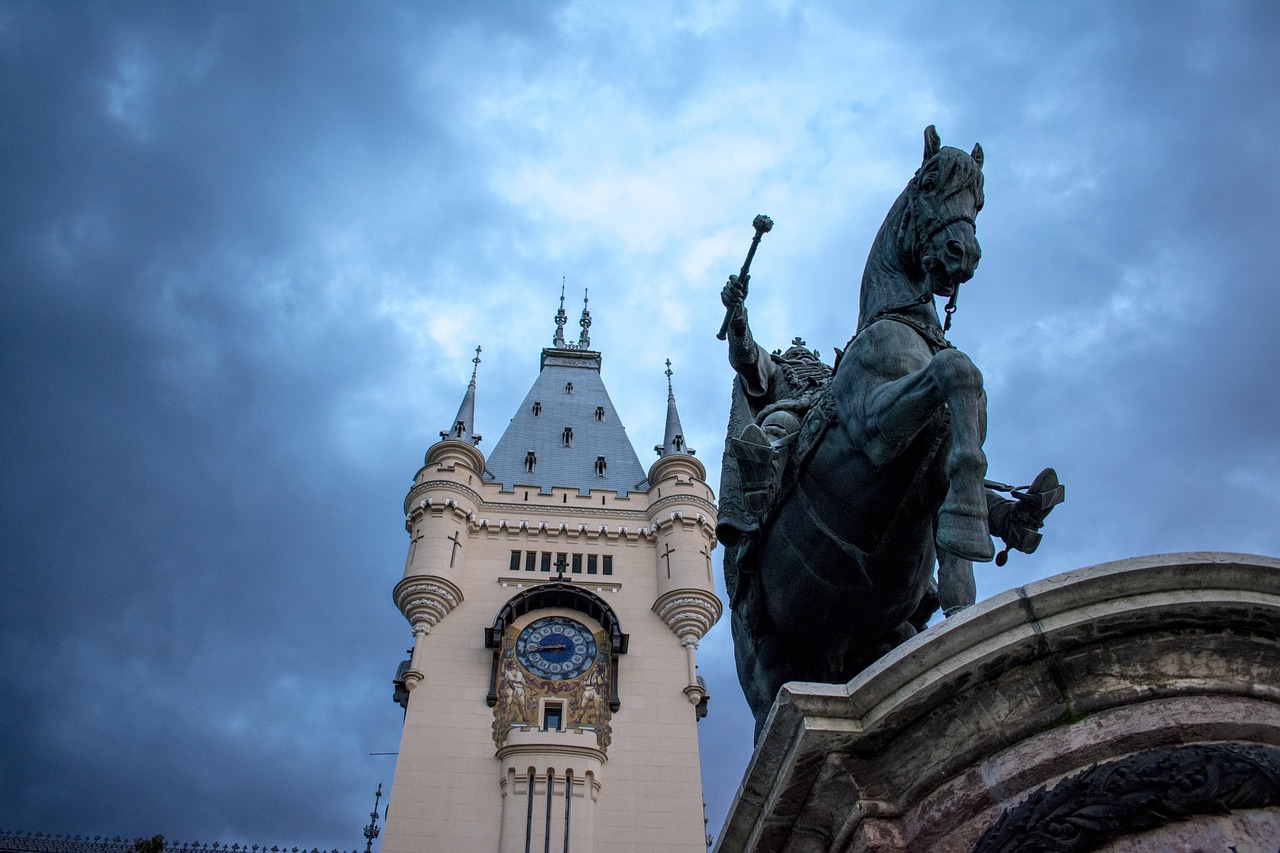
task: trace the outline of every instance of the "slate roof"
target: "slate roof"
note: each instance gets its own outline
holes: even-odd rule
[[[500,482],[505,490],[531,486],[548,493],[552,487],[571,487],[586,495],[594,488],[623,492],[647,489],[646,475],[611,401],[600,374],[601,353],[585,349],[549,348],[542,350],[540,374],[487,459],[486,480]],[[533,472],[527,470],[528,453],[534,453]],[[604,459],[603,471],[597,470],[597,459]],[[566,445],[565,428],[573,430]]]

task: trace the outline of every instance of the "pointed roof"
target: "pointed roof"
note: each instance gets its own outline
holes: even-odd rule
[[[668,391],[667,410],[663,444],[655,446],[655,450],[660,457],[681,453],[691,455],[696,452],[688,448],[678,414],[671,381],[672,374],[671,361],[667,359],[665,372],[668,382]]]
[[[476,379],[476,375],[480,361],[481,348],[478,344],[475,351],[476,355],[473,359],[473,372],[458,412],[450,428],[440,432],[441,440],[449,439],[467,442],[477,446],[483,437],[474,430]]]
[[[576,488],[583,495],[597,488],[623,493],[647,488],[643,469],[608,394],[601,376],[602,354],[587,348],[590,317],[584,306],[580,345],[564,344],[542,350],[539,375],[487,459],[485,480],[501,483],[504,489],[530,487],[546,493],[556,487]]]
[[[567,315],[564,308],[565,286],[563,276],[559,308],[555,316],[556,330],[553,339],[553,347],[558,348],[565,348],[564,328],[567,322]]]

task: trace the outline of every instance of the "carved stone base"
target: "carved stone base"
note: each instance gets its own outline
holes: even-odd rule
[[[789,684],[780,693],[717,844],[717,851],[855,851],[859,853],[1064,851],[1160,849],[1253,850],[1280,822],[1280,559],[1235,554],[1201,553],[1136,558],[1074,571],[997,595],[926,631],[898,648],[847,685]]]

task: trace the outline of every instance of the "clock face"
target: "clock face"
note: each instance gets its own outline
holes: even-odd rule
[[[585,672],[594,661],[596,653],[596,643],[591,633],[585,626],[568,617],[552,616],[538,619],[526,626],[519,634],[516,644],[516,652],[519,662],[530,672],[540,677],[556,681],[573,678]]]

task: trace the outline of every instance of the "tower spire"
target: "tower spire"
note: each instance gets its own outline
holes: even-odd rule
[[[452,425],[449,429],[440,433],[441,439],[449,439],[468,442],[473,445],[478,445],[482,438],[474,429],[474,418],[476,383],[476,379],[482,348],[478,344],[475,350],[476,354],[472,360],[473,364],[473,372],[462,402]]]
[[[588,291],[584,288],[584,305],[581,318],[579,322],[581,330],[578,348],[582,350],[590,350],[590,343],[589,331],[591,324],[591,317],[588,308]]]
[[[556,330],[553,340],[553,347],[562,349],[565,345],[564,328],[567,322],[567,315],[564,308],[565,288],[565,277],[562,275],[562,288],[559,308],[555,316]]]
[[[681,453],[691,455],[695,452],[688,448],[685,441],[676,405],[671,378],[673,374],[670,359],[666,359],[666,374],[668,385],[668,395],[666,420],[663,444],[655,447],[659,456],[665,456]]]

